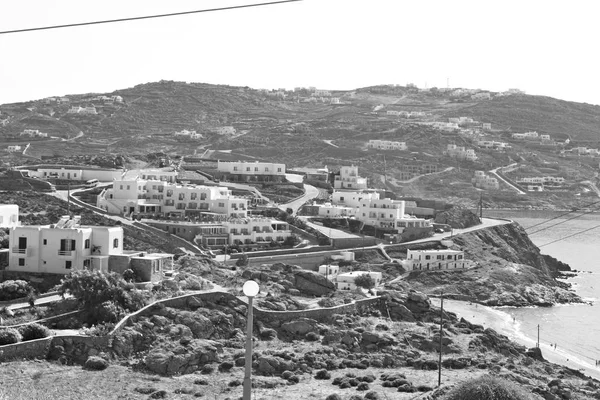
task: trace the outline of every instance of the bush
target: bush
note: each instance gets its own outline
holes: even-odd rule
[[[89,356],[84,365],[84,368],[90,370],[103,370],[107,368],[109,364],[108,361],[100,357],[96,356]]]
[[[362,382],[358,384],[357,389],[359,391],[365,391],[370,389],[369,384],[365,382]]]
[[[318,301],[317,304],[321,307],[328,308],[333,307],[337,305],[333,299],[326,297],[328,298],[323,298]]]
[[[366,289],[370,289],[374,287],[375,286],[375,282],[373,278],[368,274],[364,274],[356,276],[354,282],[356,286],[361,287]]]
[[[25,325],[19,329],[23,341],[27,341],[32,340],[39,339],[47,337],[51,335],[51,331],[46,327],[40,324],[36,323],[30,323],[32,324]]]
[[[319,336],[317,333],[313,332],[309,332],[305,335],[305,339],[308,341],[317,341],[319,340]]]
[[[337,394],[332,394],[328,396],[327,395],[326,400],[342,400],[341,396]]]
[[[287,380],[292,376],[294,375],[292,371],[286,370],[281,374],[281,378]]]
[[[535,398],[532,395],[515,383],[504,379],[488,375],[485,375],[477,378],[465,381],[459,384],[445,396],[441,399],[446,400],[485,400],[490,399],[513,400],[531,400]]]
[[[0,332],[0,345],[4,345],[13,344],[18,342],[21,340],[21,336],[19,332],[16,330],[12,328],[9,328],[5,329],[1,329]]]
[[[33,293],[33,289],[30,284],[26,281],[20,280],[8,280],[0,283],[0,301],[5,301],[28,297],[29,295]]]
[[[326,380],[331,378],[331,375],[329,371],[325,369],[321,369],[323,370],[319,370],[315,375],[315,379]]]
[[[374,391],[370,391],[365,394],[365,400],[380,400],[381,398],[378,393]]]

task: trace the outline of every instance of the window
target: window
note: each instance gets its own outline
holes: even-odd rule
[[[269,170],[269,168],[267,167],[265,167],[265,172],[268,172]]]
[[[65,262],[65,269],[71,269],[72,267],[72,261],[68,260],[66,261]]]
[[[236,167],[235,165],[233,168],[233,171],[237,171],[238,169],[237,165]]]
[[[257,167],[255,167],[255,172],[258,172],[259,168]]]
[[[428,256],[427,254],[425,257],[426,260],[429,260],[430,258],[429,254]]]
[[[85,239],[84,246],[85,249],[89,249],[90,247],[90,239]]]
[[[246,171],[249,172],[251,171],[251,168],[250,167],[246,167]]]
[[[344,196],[340,197],[340,201],[344,201],[344,197],[342,197]]]
[[[184,200],[185,198],[185,193],[179,193],[178,199],[180,200]]]
[[[452,259],[452,255],[448,255],[447,258],[448,259]]]
[[[207,196],[206,197],[206,193],[201,193],[200,198],[201,200],[205,200]]]
[[[221,208],[225,206],[225,203],[220,202],[219,204],[218,202],[219,206],[220,208],[221,206]]]
[[[21,266],[25,266],[25,259],[23,258],[19,258],[18,261],[18,265]]]
[[[117,238],[116,237],[113,241],[113,248],[118,248],[119,246],[119,239]]]
[[[190,198],[192,200],[196,200],[197,198],[197,193],[191,193]]]
[[[47,239],[43,239],[43,245],[47,245]]]
[[[130,190],[130,185],[127,185],[127,190]]]
[[[120,190],[123,190],[123,185],[120,185]]]
[[[282,172],[282,168],[278,168],[277,171],[278,172]]]
[[[76,241],[75,240],[67,239],[61,239],[60,244],[60,251],[64,251],[69,252],[75,250],[76,245]]]

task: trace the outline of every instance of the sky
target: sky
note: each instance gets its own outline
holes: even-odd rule
[[[346,90],[380,84],[415,84],[419,87],[462,87],[500,91],[517,88],[536,95],[544,95],[571,101],[600,104],[600,59],[596,42],[600,29],[597,19],[600,3],[595,0],[554,1],[522,0],[485,1],[448,0],[304,0],[299,2],[147,20],[0,35],[0,104],[71,94],[109,92],[163,79],[272,89],[314,86],[321,89]],[[263,2],[269,0],[106,0],[91,2],[68,0],[2,0],[0,7],[0,31],[71,23],[197,10]]]

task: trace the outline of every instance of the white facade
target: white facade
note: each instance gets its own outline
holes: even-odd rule
[[[446,249],[440,250],[408,250],[407,252],[407,259],[403,264],[410,270],[436,270],[445,269],[449,270],[454,269],[463,269],[468,267],[469,263],[464,258],[464,251]]]
[[[339,290],[353,290],[358,288],[355,283],[355,277],[367,274],[372,278],[375,283],[375,287],[380,286],[382,279],[382,272],[362,271],[353,271],[351,272],[338,274],[336,278],[336,288]]]
[[[36,170],[27,170],[30,177],[37,177],[42,179],[53,178],[82,181],[86,181],[92,179],[96,179],[102,182],[110,182],[116,179],[120,179],[124,172],[122,169],[89,169],[67,168],[56,166],[58,167],[40,167]]]
[[[20,133],[20,136],[37,137],[48,137],[48,134],[43,132],[38,131],[40,130],[28,129],[24,129],[23,132]]]
[[[338,276],[340,267],[337,265],[320,265],[318,269],[318,273],[324,276],[328,279],[334,281],[337,277]]]
[[[368,140],[367,147],[369,148],[385,150],[407,150],[407,146],[405,142],[400,142],[381,140]]]
[[[215,132],[219,135],[235,135],[236,131],[234,127],[232,126],[223,126],[215,129]]]
[[[254,243],[261,244],[276,242],[280,243],[292,235],[291,231],[288,224],[284,222],[268,218],[232,218],[222,222],[229,236],[229,244],[250,244]]]
[[[335,176],[334,187],[336,189],[367,189],[367,179],[359,176],[358,173],[358,167],[354,166],[345,166],[341,167],[340,174]]]
[[[57,224],[44,226],[20,226],[11,228],[9,238],[11,246],[8,270],[13,271],[55,273],[66,274],[76,270],[88,268],[108,271],[108,256],[123,253],[123,227],[79,226],[79,217],[64,216]]]
[[[23,148],[19,145],[11,145],[7,147],[7,151],[10,152],[15,152],[23,150],[21,149]]]
[[[359,207],[359,206],[363,200],[378,200],[380,196],[379,192],[371,191],[334,191],[332,195],[332,201],[334,205],[344,206],[351,207]]]
[[[530,131],[532,132],[518,133],[513,133],[512,136],[513,139],[534,139],[538,138],[539,134],[535,131]]]
[[[247,218],[248,199],[233,196],[230,190],[224,187],[219,187],[199,185],[177,184],[159,180],[132,179],[114,181],[113,187],[102,192],[97,199],[97,206],[113,214],[125,215],[138,214],[163,215],[171,214],[214,214],[219,218]]]
[[[475,171],[474,178],[472,178],[472,182],[475,187],[488,190],[492,189],[496,190],[499,189],[499,183],[497,178],[487,175],[486,175],[484,171]]]
[[[448,144],[446,153],[452,158],[456,158],[461,160],[474,161],[478,159],[473,149],[467,149],[462,146],[458,146],[454,144]]]
[[[274,175],[285,176],[286,170],[285,164],[279,163],[253,162],[226,162],[218,161],[217,168],[218,171],[238,175],[236,174],[245,175]]]
[[[188,137],[192,139],[199,139],[203,138],[203,135],[199,133],[198,133],[194,130],[188,131],[190,130],[183,129],[185,130],[179,131],[174,133],[175,136],[183,136]]]
[[[10,204],[0,205],[0,228],[10,228],[20,226],[19,217],[19,209],[18,205]]]

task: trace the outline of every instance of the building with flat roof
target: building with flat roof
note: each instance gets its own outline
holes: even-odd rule
[[[220,177],[225,180],[232,181],[250,182],[254,181],[259,182],[281,182],[285,181],[286,166],[282,163],[252,162],[244,162],[240,161],[234,162],[227,162],[219,160],[217,164],[217,171],[221,173]]]

